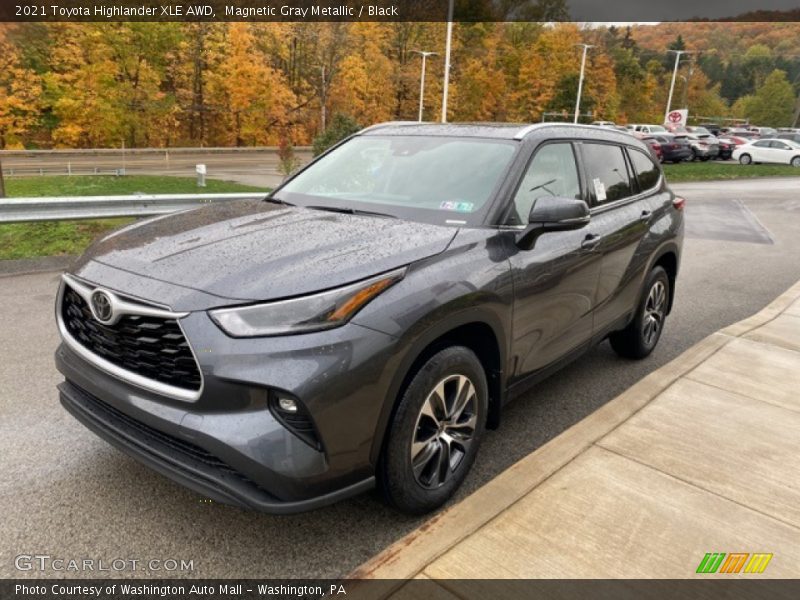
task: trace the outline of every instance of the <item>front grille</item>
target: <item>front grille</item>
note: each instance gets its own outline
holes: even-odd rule
[[[201,376],[195,359],[184,335],[176,320],[159,317],[136,315],[123,315],[115,325],[105,325],[95,320],[88,305],[78,293],[65,284],[61,313],[65,328],[74,340],[93,353],[116,366],[151,380],[190,391],[198,391],[201,386]]]

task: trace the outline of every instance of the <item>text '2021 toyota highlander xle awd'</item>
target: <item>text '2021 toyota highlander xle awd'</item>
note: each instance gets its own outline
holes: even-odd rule
[[[133,224],[96,242],[61,282],[55,311],[63,342],[56,352],[62,404],[91,430],[158,471],[215,500],[275,513],[290,513],[317,507],[377,486],[391,505],[418,514],[444,504],[467,475],[486,428],[498,426],[503,403],[606,337],[620,356],[645,358],[657,344],[672,304],[683,236],[683,201],[668,190],[660,168],[642,143],[621,132],[573,125],[448,125],[391,123],[368,128],[323,154],[263,200],[216,204]]]

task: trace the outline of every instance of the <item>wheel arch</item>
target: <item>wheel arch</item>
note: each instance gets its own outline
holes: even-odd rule
[[[670,243],[661,247],[654,257],[647,271],[648,274],[654,268],[658,266],[662,267],[666,271],[669,281],[669,297],[668,301],[667,314],[671,312],[673,306],[677,276],[679,268],[679,250],[677,244]]]
[[[489,408],[487,418],[487,427],[493,429],[499,425],[501,408],[505,398],[506,378],[505,364],[507,353],[504,329],[498,317],[489,311],[469,310],[427,329],[410,343],[388,389],[379,418],[370,454],[371,463],[376,464],[385,444],[387,430],[397,407],[397,400],[408,385],[416,372],[430,357],[446,347],[457,345],[465,346],[474,352],[482,364],[486,374],[489,394]]]

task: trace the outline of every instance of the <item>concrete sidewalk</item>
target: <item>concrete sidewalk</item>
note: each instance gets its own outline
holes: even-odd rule
[[[391,579],[382,592],[403,597],[409,590],[400,589],[403,579],[580,578],[800,577],[800,281],[761,312],[711,335],[506,471],[465,500],[437,516],[350,574],[350,578]],[[763,574],[699,575],[695,573],[706,552],[774,554]],[[458,596],[483,597],[479,581],[473,586],[458,585]],[[442,596],[456,597],[442,589]]]

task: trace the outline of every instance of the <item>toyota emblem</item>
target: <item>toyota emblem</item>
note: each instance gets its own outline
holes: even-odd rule
[[[109,323],[113,318],[113,310],[110,297],[104,291],[95,291],[91,296],[92,309],[97,320],[103,323]]]

